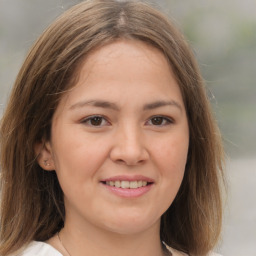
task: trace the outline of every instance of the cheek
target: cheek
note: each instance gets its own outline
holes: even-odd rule
[[[188,144],[185,139],[182,144],[180,140],[175,140],[167,140],[160,144],[158,148],[156,149],[155,162],[161,178],[162,191],[166,195],[170,195],[165,199],[168,207],[174,199],[179,189],[183,179],[187,160]]]
[[[187,136],[179,136],[181,137],[176,136],[178,137],[173,137],[169,139],[168,138],[159,143],[155,150],[156,154],[157,154],[156,158],[158,159],[159,164],[163,163],[162,164],[169,169],[180,172],[180,171],[185,169],[186,161],[187,161],[188,147],[188,140]]]
[[[165,195],[170,195],[165,198],[167,207],[169,207],[173,201],[176,196],[182,182],[184,176],[185,168],[187,160],[188,146],[188,139],[184,138],[180,139],[178,138],[164,141],[158,149],[157,151],[158,153],[157,157],[158,161],[157,162],[158,168],[161,173],[162,183],[163,187],[163,191]]]
[[[62,136],[62,131],[59,131],[59,133],[55,133],[55,136],[53,142],[54,147],[53,152],[54,160],[57,174],[60,180],[64,180],[72,182],[81,182],[85,180],[90,180],[94,178],[97,171],[101,166],[108,154],[107,143],[102,143],[102,140],[96,139],[93,137],[85,136],[84,132],[76,132],[74,135],[74,132],[69,134],[65,133],[65,136]],[[60,140],[57,138],[63,138]]]

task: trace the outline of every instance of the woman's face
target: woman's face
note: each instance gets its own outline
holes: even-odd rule
[[[66,213],[65,223],[75,225],[79,228],[94,228],[110,231],[121,234],[130,234],[153,228],[159,229],[161,216],[172,203],[177,193],[182,181],[187,158],[189,139],[189,132],[187,119],[182,96],[171,69],[162,53],[154,48],[138,41],[118,41],[98,49],[90,54],[82,65],[79,80],[72,90],[63,97],[53,117],[51,142],[47,142],[40,156],[49,158],[51,169],[55,169],[64,194]]]

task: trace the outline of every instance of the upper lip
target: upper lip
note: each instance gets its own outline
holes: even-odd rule
[[[114,181],[144,181],[152,183],[154,182],[154,180],[148,177],[140,175],[131,176],[129,175],[116,175],[118,176],[114,176],[101,180],[101,182]]]

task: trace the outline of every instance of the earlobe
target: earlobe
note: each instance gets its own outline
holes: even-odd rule
[[[47,171],[51,171],[55,170],[55,166],[53,157],[52,152],[52,148],[50,144],[50,142],[43,142],[43,141],[35,144],[34,150],[35,152],[37,161],[41,168]]]

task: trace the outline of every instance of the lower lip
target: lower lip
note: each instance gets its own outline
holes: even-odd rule
[[[111,192],[118,196],[128,198],[135,198],[139,197],[143,195],[149,191],[150,191],[153,185],[154,184],[150,184],[146,186],[138,188],[132,189],[120,188],[103,184],[105,188],[106,188]]]

